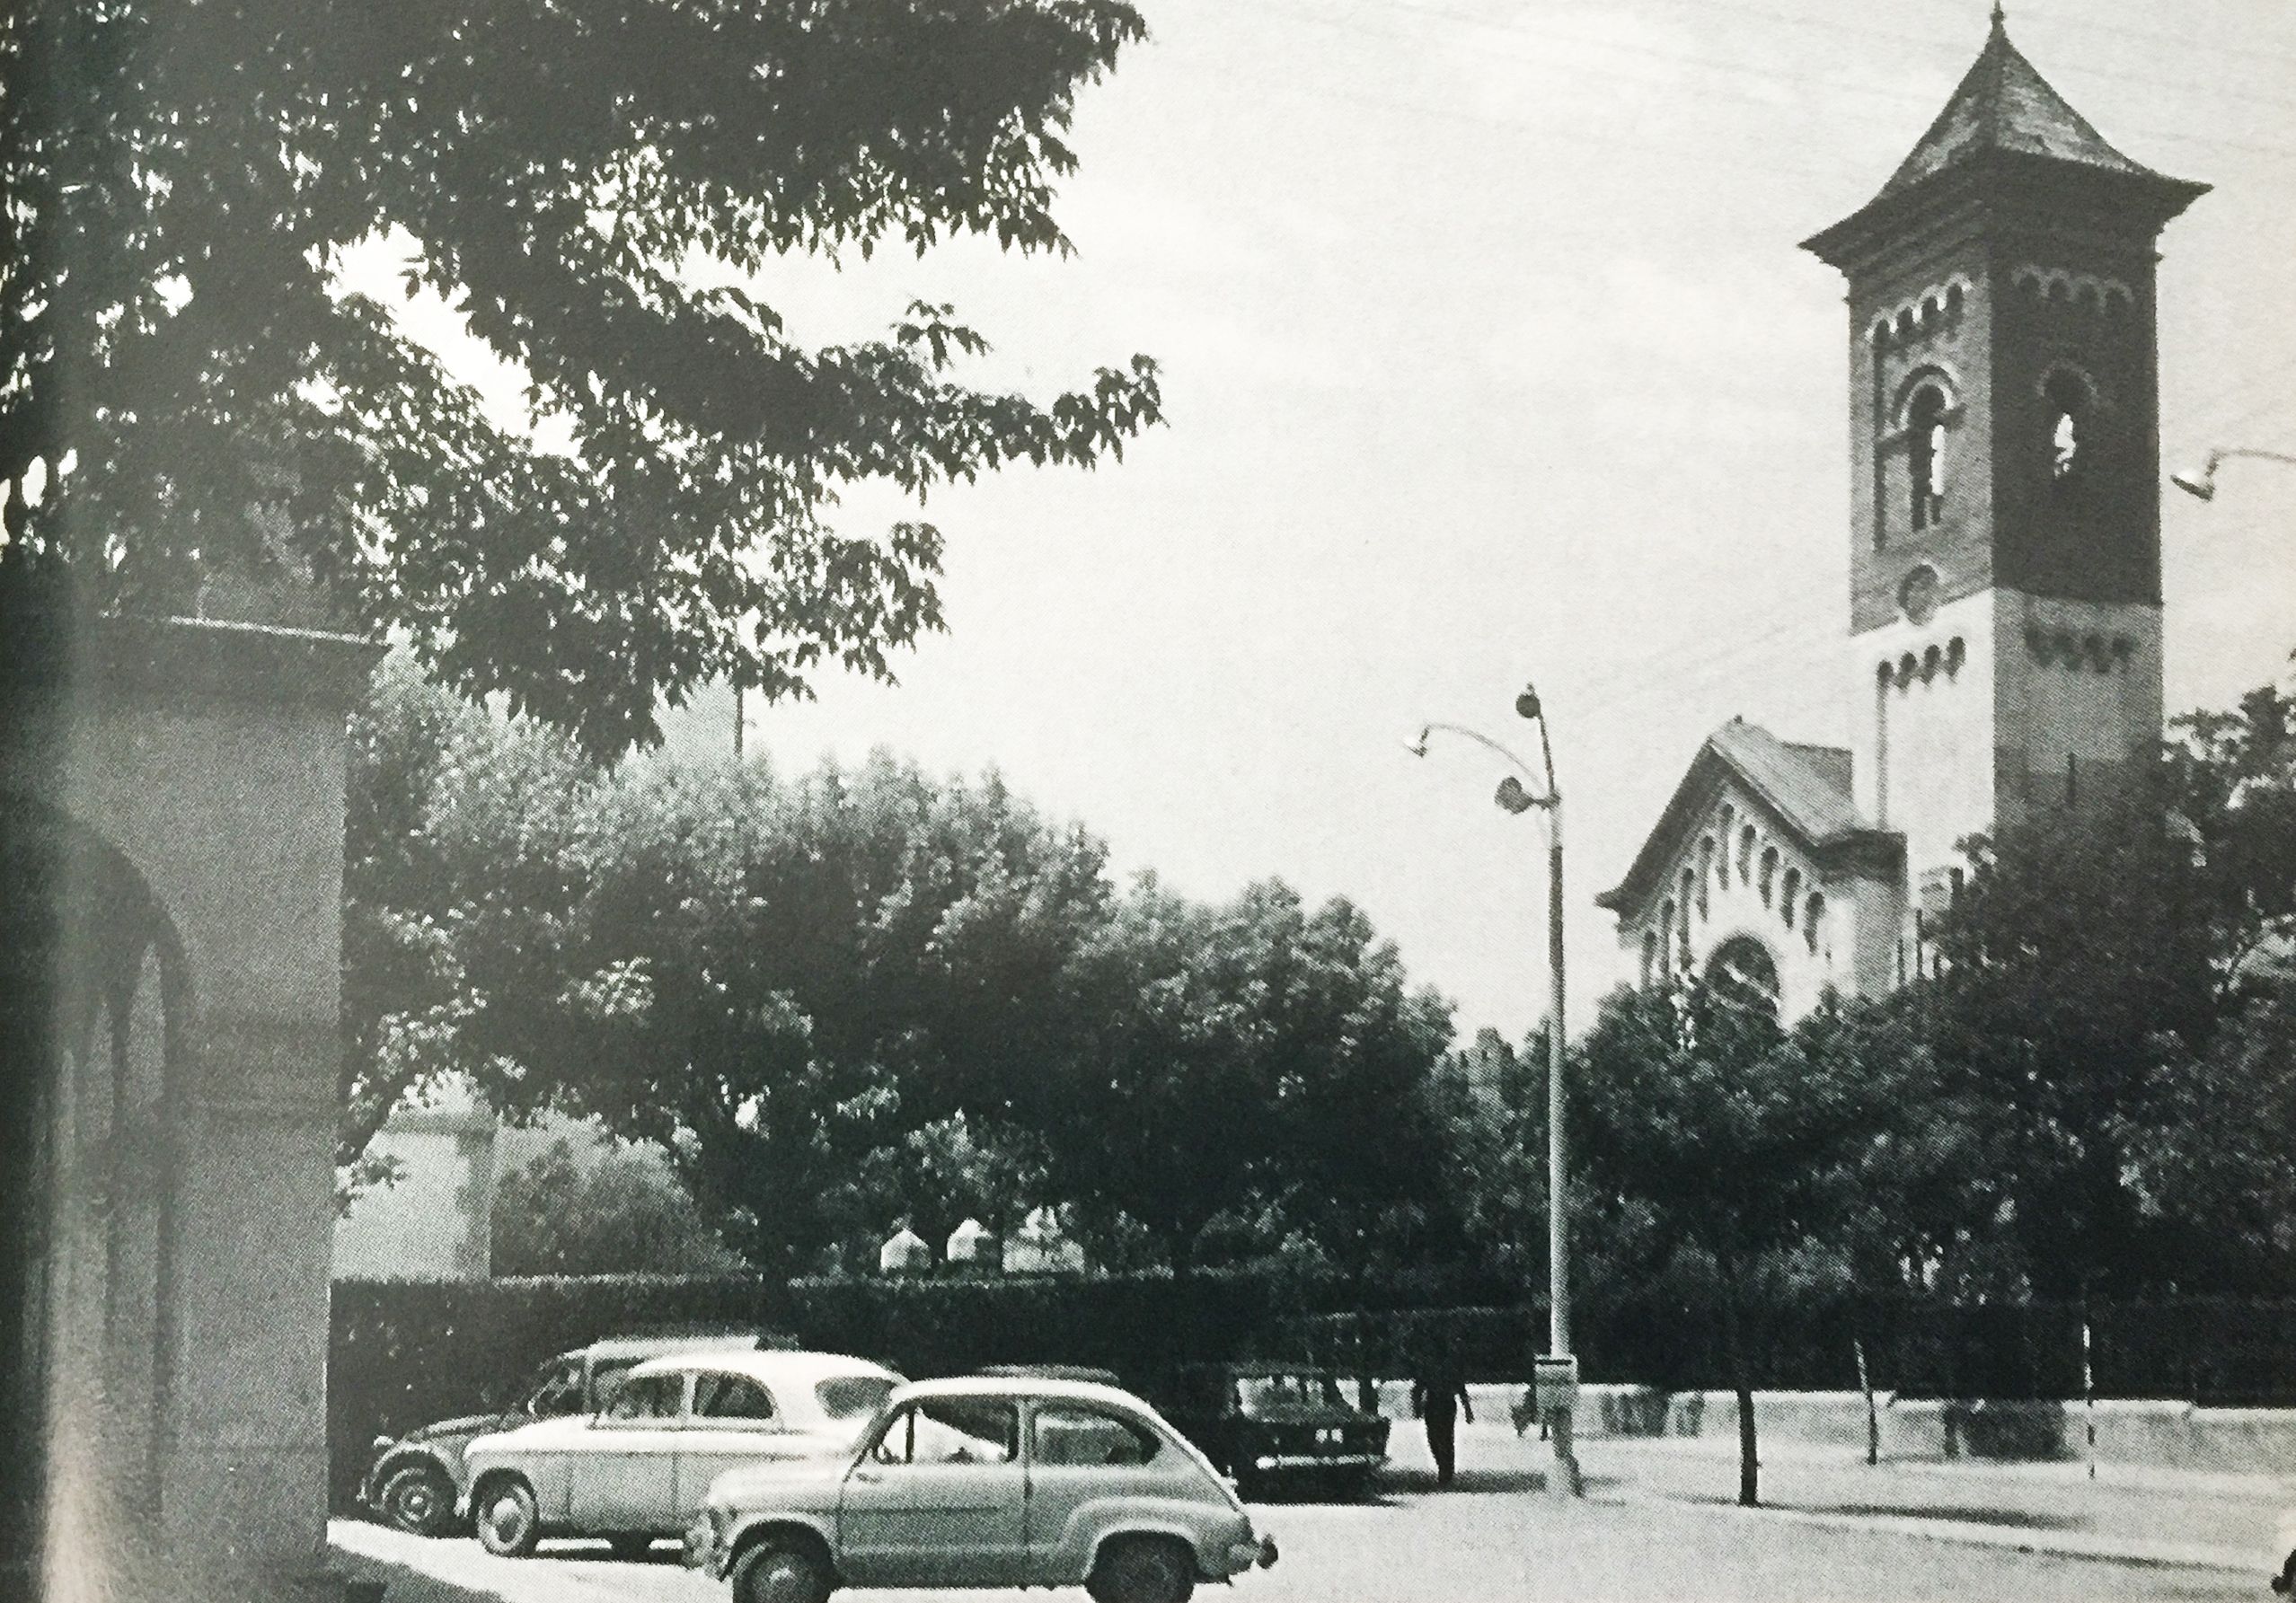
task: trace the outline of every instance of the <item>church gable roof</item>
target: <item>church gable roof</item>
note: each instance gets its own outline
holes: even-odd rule
[[[1928,131],[1879,193],[1892,195],[1989,149],[2044,156],[2133,176],[2159,176],[2115,150],[2040,74],[2009,39],[2001,14],[1997,9],[1987,43]]]
[[[1622,914],[1639,905],[1660,884],[1685,839],[1724,786],[1733,781],[1770,812],[1779,830],[1821,864],[1840,863],[1854,868],[1902,851],[1901,837],[1870,828],[1857,810],[1850,791],[1850,753],[1842,749],[1784,743],[1762,727],[1735,718],[1709,735],[1620,884],[1595,897],[1596,904]]]

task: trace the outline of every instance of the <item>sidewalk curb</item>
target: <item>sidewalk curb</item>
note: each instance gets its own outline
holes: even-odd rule
[[[2103,1462],[2092,1477],[2083,1459],[1995,1460],[1971,1458],[1884,1458],[1878,1466],[1867,1466],[1860,1451],[1827,1445],[1765,1442],[1762,1449],[1762,1461],[1840,1467],[1854,1465],[1859,1471],[1949,1480],[1990,1480],[2014,1484],[2087,1484],[2118,1490],[2186,1497],[2219,1496],[2279,1506],[2296,1501],[2296,1474],[2235,1473]],[[1668,1438],[1591,1438],[1581,1444],[1588,1449],[1735,1460],[1738,1451],[1735,1442]]]
[[[1753,1508],[1622,1487],[1620,1494],[1587,1500],[1624,1507],[1664,1507],[1743,1519],[1768,1519],[1827,1528],[1886,1533],[1909,1538],[2148,1568],[2224,1571],[2258,1577],[2261,1589],[2264,1565],[2255,1555],[2229,1548],[2116,1541],[2106,1538],[2018,1531],[1972,1522],[1864,1515],[1763,1505]]]

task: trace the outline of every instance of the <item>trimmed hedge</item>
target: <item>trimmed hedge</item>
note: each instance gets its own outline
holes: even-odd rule
[[[1446,1343],[1474,1380],[1525,1380],[1547,1335],[1543,1306],[1506,1306],[1510,1288],[1486,1276],[1421,1274],[1363,1282],[1329,1274],[1261,1269],[1078,1277],[796,1280],[623,1276],[453,1282],[343,1282],[335,1284],[328,1404],[332,1488],[340,1507],[354,1493],[375,1437],[483,1408],[490,1395],[507,1399],[542,1361],[605,1336],[729,1327],[783,1332],[810,1348],[871,1356],[913,1377],[963,1372],[993,1363],[1053,1362],[1104,1366],[1151,1392],[1179,1364],[1242,1357],[1306,1359],[1356,1373],[1408,1376],[1435,1343]],[[1760,1389],[1850,1389],[1857,1387],[1856,1343],[1863,1341],[1873,1386],[1911,1396],[2063,1399],[2081,1396],[2080,1308],[2064,1303],[1950,1304],[1913,1298],[1808,1299],[1764,1306],[1751,1328]],[[2296,1405],[2296,1302],[2194,1299],[2095,1307],[2090,1323],[2097,1396],[2179,1398],[2216,1405]],[[1668,1390],[1721,1389],[1732,1384],[1715,1314],[1700,1303],[1639,1289],[1593,1288],[1576,1310],[1575,1338],[1588,1381],[1635,1383]]]
[[[866,1355],[914,1377],[964,1372],[992,1363],[1055,1362],[1104,1366],[1152,1390],[1178,1365],[1240,1356],[1299,1356],[1299,1347],[1269,1348],[1284,1316],[1340,1308],[1384,1308],[1459,1299],[1482,1290],[1470,1280],[1423,1276],[1365,1285],[1329,1274],[1264,1270],[1208,1270],[1177,1279],[1166,1273],[1080,1277],[770,1280],[753,1276],[703,1278],[618,1276],[459,1282],[337,1282],[334,1291],[328,1405],[332,1493],[340,1507],[354,1496],[376,1436],[395,1435],[430,1421],[483,1411],[490,1395],[509,1401],[519,1383],[547,1358],[608,1335],[669,1333],[680,1328],[756,1328],[789,1334],[808,1348]]]

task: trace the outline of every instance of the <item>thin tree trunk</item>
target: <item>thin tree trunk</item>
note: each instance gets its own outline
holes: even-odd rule
[[[1735,1254],[1721,1254],[1718,1262],[1723,1284],[1723,1308],[1726,1345],[1736,1402],[1740,1453],[1739,1505],[1750,1508],[1759,1506],[1758,1449],[1750,1360],[1744,1336],[1738,1265]]]
[[[1853,1335],[1853,1349],[1859,1386],[1864,1397],[1867,1421],[1867,1462],[1869,1466],[1877,1466],[1879,1440],[1877,1405],[1865,1349],[1861,1335]]]

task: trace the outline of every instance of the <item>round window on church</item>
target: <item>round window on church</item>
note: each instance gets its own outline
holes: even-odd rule
[[[1925,563],[1913,568],[1899,586],[1898,598],[1901,611],[1908,621],[1917,626],[1925,625],[1935,616],[1939,602],[1939,580],[1935,569]]]
[[[1774,1013],[1779,1006],[1779,982],[1776,962],[1764,944],[1750,937],[1736,936],[1722,944],[1707,961],[1705,975],[1709,982],[1737,1000],[1756,1005]]]

